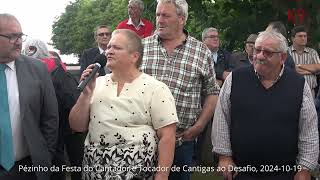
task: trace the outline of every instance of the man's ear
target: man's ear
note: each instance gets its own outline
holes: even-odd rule
[[[281,62],[284,64],[287,58],[287,53],[282,53],[280,54],[281,58]]]
[[[181,20],[181,23],[180,24],[184,25],[185,19],[185,17],[184,16],[180,16]]]

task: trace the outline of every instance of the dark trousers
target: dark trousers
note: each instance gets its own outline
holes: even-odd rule
[[[72,133],[64,135],[64,136],[63,140],[61,140],[58,146],[57,152],[53,160],[53,165],[57,166],[61,169],[62,165],[66,165],[66,161],[64,153],[64,148],[65,146],[66,150],[70,164],[71,167],[82,167],[82,163],[84,150],[84,142],[86,135],[86,133]],[[60,170],[60,171],[52,173],[52,175],[51,180],[64,180],[66,179],[65,174],[67,172],[64,172]],[[81,172],[78,172],[74,171],[76,172],[71,172],[71,179],[74,180],[81,180]]]
[[[71,166],[82,167],[83,156],[84,152],[84,141],[86,137],[87,133],[75,133],[68,136],[66,136],[65,141],[66,150],[68,155],[69,161]],[[72,172],[71,175],[71,179],[74,180],[81,180],[81,172]]]
[[[4,169],[0,166],[0,180],[37,180],[37,178],[35,174],[35,172],[26,172],[21,169],[19,171],[19,165],[28,167],[32,167],[32,162],[30,157],[28,157],[16,162],[13,167],[9,172]]]
[[[170,172],[169,179],[170,180],[190,180],[191,178],[191,172],[186,171],[185,169],[189,168],[187,167],[192,167],[192,158],[193,160],[195,142],[193,141],[184,141],[181,146],[176,147],[175,152],[173,164],[173,166],[180,167],[180,171],[178,172]]]

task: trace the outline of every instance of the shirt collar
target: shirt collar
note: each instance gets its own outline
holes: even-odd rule
[[[217,52],[219,51],[214,51],[216,52],[211,52],[211,56],[215,64],[217,63],[218,57],[218,53]]]
[[[15,71],[16,70],[15,61],[11,61],[11,62],[5,64],[12,70]]]
[[[185,29],[183,29],[183,32],[186,36],[186,38],[181,45],[181,46],[187,43],[189,36],[190,38],[188,31]],[[154,32],[156,38],[155,38],[158,43],[161,43],[161,38],[160,37],[156,32],[155,30],[155,34]],[[178,47],[180,47],[179,45]]]
[[[127,24],[129,25],[133,25],[134,27],[134,25],[131,18],[129,18]],[[142,21],[140,17],[140,21],[137,27],[144,26],[146,25],[142,22]]]
[[[272,81],[272,86],[280,79],[283,74],[284,70],[284,66],[283,64],[280,72],[276,79]],[[260,81],[261,81],[261,77],[257,72],[255,68],[254,70],[255,74]]]
[[[243,58],[244,59],[240,59],[240,61],[249,61],[250,64],[252,64],[253,58],[253,56],[251,60],[249,56],[246,52],[245,52],[247,59]]]
[[[304,52],[309,53],[309,48],[305,47],[304,50]],[[296,51],[296,50],[292,44],[291,49],[292,51]]]
[[[100,54],[101,54],[106,50],[104,50],[100,47],[98,47],[99,49]]]

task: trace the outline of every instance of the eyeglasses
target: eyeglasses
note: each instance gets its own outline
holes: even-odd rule
[[[101,37],[106,36],[108,37],[112,34],[110,32],[106,32],[104,33],[100,33],[97,35]]]
[[[11,43],[15,43],[18,39],[21,39],[23,43],[26,39],[27,37],[28,36],[22,33],[18,33],[20,34],[14,34],[6,35],[0,34],[1,37],[5,37],[5,38],[9,39],[10,44]]]
[[[278,53],[282,53],[279,51],[272,51],[268,50],[258,49],[254,48],[253,51],[253,55],[256,55],[261,53],[262,52],[264,57],[269,58],[270,58],[274,55],[272,54]]]
[[[212,35],[210,36],[206,36],[205,38],[218,39],[219,37],[220,36]]]

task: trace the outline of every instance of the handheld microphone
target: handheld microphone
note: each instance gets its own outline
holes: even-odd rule
[[[104,54],[101,54],[97,55],[94,59],[94,68],[93,68],[91,73],[83,80],[80,82],[77,88],[80,92],[82,92],[86,86],[93,78],[101,67],[104,67],[106,64],[107,59],[105,55]]]

